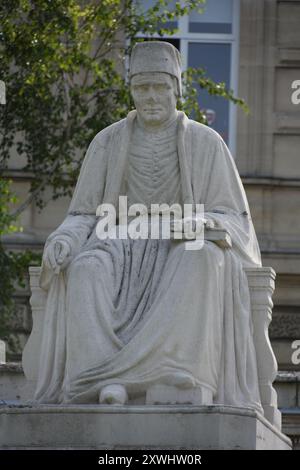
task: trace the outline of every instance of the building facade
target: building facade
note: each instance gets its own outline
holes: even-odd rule
[[[300,0],[207,0],[207,7],[203,15],[194,14],[179,20],[179,32],[170,39],[181,51],[183,58],[183,66],[206,67],[209,76],[218,81],[223,81],[247,102],[250,110],[249,114],[222,100],[199,94],[200,103],[206,110],[209,122],[226,140],[235,159],[246,190],[262,254],[264,266],[272,266],[277,274],[274,301],[273,319],[270,329],[271,342],[279,365],[277,388],[283,413],[284,431],[293,438],[295,448],[300,448],[300,367],[300,347],[300,104],[297,98],[297,88],[300,84]],[[23,233],[12,236],[7,242],[10,247],[17,248],[24,246],[41,250],[46,237],[64,218],[69,201],[61,199],[57,201],[50,201],[46,209],[41,213],[33,203],[22,215]],[[16,328],[24,344],[31,327],[30,311],[28,307],[28,292],[18,292],[18,309],[16,321]],[[8,175],[13,178],[15,189],[21,200],[25,198],[30,184],[29,176],[21,170],[24,162],[12,158]],[[152,1],[145,1],[145,7],[151,5]]]

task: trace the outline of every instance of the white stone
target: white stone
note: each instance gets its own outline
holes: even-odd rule
[[[209,405],[213,403],[213,392],[205,387],[197,387],[186,389],[181,389],[177,387],[159,384],[156,384],[148,389],[146,393],[146,405],[154,405],[156,404],[161,405],[172,404],[170,405],[179,404],[204,405]]]
[[[122,405],[126,404],[128,400],[128,396],[126,390],[126,388],[120,385],[116,384],[112,384],[103,388],[100,392],[99,403],[102,404],[113,404]]]
[[[23,402],[30,399],[33,397],[36,384],[35,382],[31,382],[25,378],[21,365],[17,363],[8,363],[4,364],[0,364],[0,400],[16,401],[20,400]]]
[[[0,364],[5,364],[6,362],[6,346],[4,341],[2,340],[0,340]]]
[[[46,241],[40,278],[32,271],[32,304],[35,327],[24,354],[24,372],[32,381],[37,380],[36,400],[41,403],[68,404],[110,402],[120,405],[126,401],[131,402],[140,394],[146,394],[146,403],[221,403],[226,405],[250,407],[264,414],[279,429],[281,425],[276,393],[272,386],[277,366],[268,337],[268,327],[271,317],[275,274],[268,268],[261,268],[261,258],[246,196],[229,150],[219,135],[207,127],[193,121],[175,108],[180,91],[180,63],[178,51],[170,44],[152,42],[135,46],[131,67],[131,90],[136,109],[123,120],[97,134],[88,149],[66,219]],[[131,204],[142,204],[149,211],[151,204],[188,204],[192,207],[199,206],[205,201],[204,214],[209,226],[219,231],[219,238],[210,238],[211,229],[206,230],[206,241],[200,249],[188,251],[187,247],[195,246],[196,241],[150,240],[99,240],[96,228],[99,205],[112,204],[116,209],[121,194],[126,194]],[[31,361],[33,348],[40,367]]]
[[[261,268],[251,269],[247,268],[246,271],[250,288],[250,293],[253,316],[258,308],[260,313],[256,318],[254,325],[255,331],[259,333],[254,335],[255,345],[257,352],[258,370],[264,370],[265,378],[262,378],[262,383],[268,382],[270,389],[270,397],[273,397],[273,407],[277,408],[277,403],[276,394],[271,393],[272,384],[276,370],[276,363],[272,362],[272,367],[265,367],[265,359],[269,354],[272,358],[272,351],[268,337],[266,327],[270,319],[271,311],[270,296],[274,287],[274,271],[270,268]],[[46,296],[44,291],[39,287],[40,267],[32,267],[30,270],[30,282],[32,291],[31,304],[33,308],[33,329],[23,354],[23,366],[28,382],[27,388],[31,391],[31,399],[33,396],[33,392],[36,385],[37,375],[39,364],[39,351],[41,343],[42,327],[44,320]],[[141,404],[145,403],[145,398],[140,397],[131,400],[128,402]],[[19,394],[22,398],[29,399],[30,394],[23,395],[20,390]],[[276,424],[280,429],[280,416],[278,416],[278,411]],[[275,424],[275,413],[273,418],[269,415],[272,424]],[[4,398],[9,397],[9,392],[5,393]],[[271,404],[271,401],[265,404],[266,408]],[[281,406],[286,406],[286,402],[282,402]],[[151,395],[149,390],[148,397],[148,401]],[[205,404],[209,404],[206,400]]]
[[[60,406],[21,406],[0,406],[0,449],[7,449],[134,449],[174,449],[203,450],[207,449],[246,450],[291,450],[291,441],[257,413],[251,409],[220,406],[197,407],[193,406],[108,406],[76,405]]]

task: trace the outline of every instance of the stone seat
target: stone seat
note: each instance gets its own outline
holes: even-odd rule
[[[260,392],[262,405],[264,410],[264,417],[272,424],[281,430],[281,415],[277,408],[277,394],[272,384],[276,377],[277,371],[277,363],[270,342],[268,334],[268,329],[272,316],[272,296],[275,284],[275,273],[273,269],[269,267],[262,267],[260,268],[245,268],[248,280],[250,293],[253,325],[254,342],[256,350]],[[30,303],[32,308],[33,322],[32,332],[24,349],[22,362],[25,375],[27,379],[31,384],[31,389],[35,389],[35,384],[37,380],[42,334],[47,293],[39,285],[39,280],[41,269],[40,267],[29,267],[31,295]]]

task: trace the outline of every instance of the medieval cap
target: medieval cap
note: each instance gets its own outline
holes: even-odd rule
[[[177,79],[179,96],[181,96],[181,60],[179,51],[170,43],[163,41],[144,41],[136,44],[132,51],[130,65],[130,78],[137,74],[148,72],[152,73],[155,72],[162,72],[167,73],[173,76]]]

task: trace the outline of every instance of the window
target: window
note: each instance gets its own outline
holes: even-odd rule
[[[207,71],[207,75],[215,81],[223,82],[237,94],[238,76],[237,78],[238,64],[239,5],[239,0],[207,0],[203,7],[203,13],[192,12],[189,16],[182,17],[178,21],[178,32],[172,36],[165,36],[164,38],[175,45],[181,51],[184,71],[188,66],[203,68]],[[199,103],[202,109],[206,110],[209,123],[216,131],[220,133],[229,146],[234,156],[235,151],[236,119],[236,109],[234,105],[223,99],[210,96],[206,91],[199,90]],[[155,4],[155,0],[143,0],[145,10]]]
[[[190,14],[189,19],[189,33],[232,34],[233,5],[233,0],[207,0],[206,5],[204,8],[204,12],[200,14],[195,11]]]

